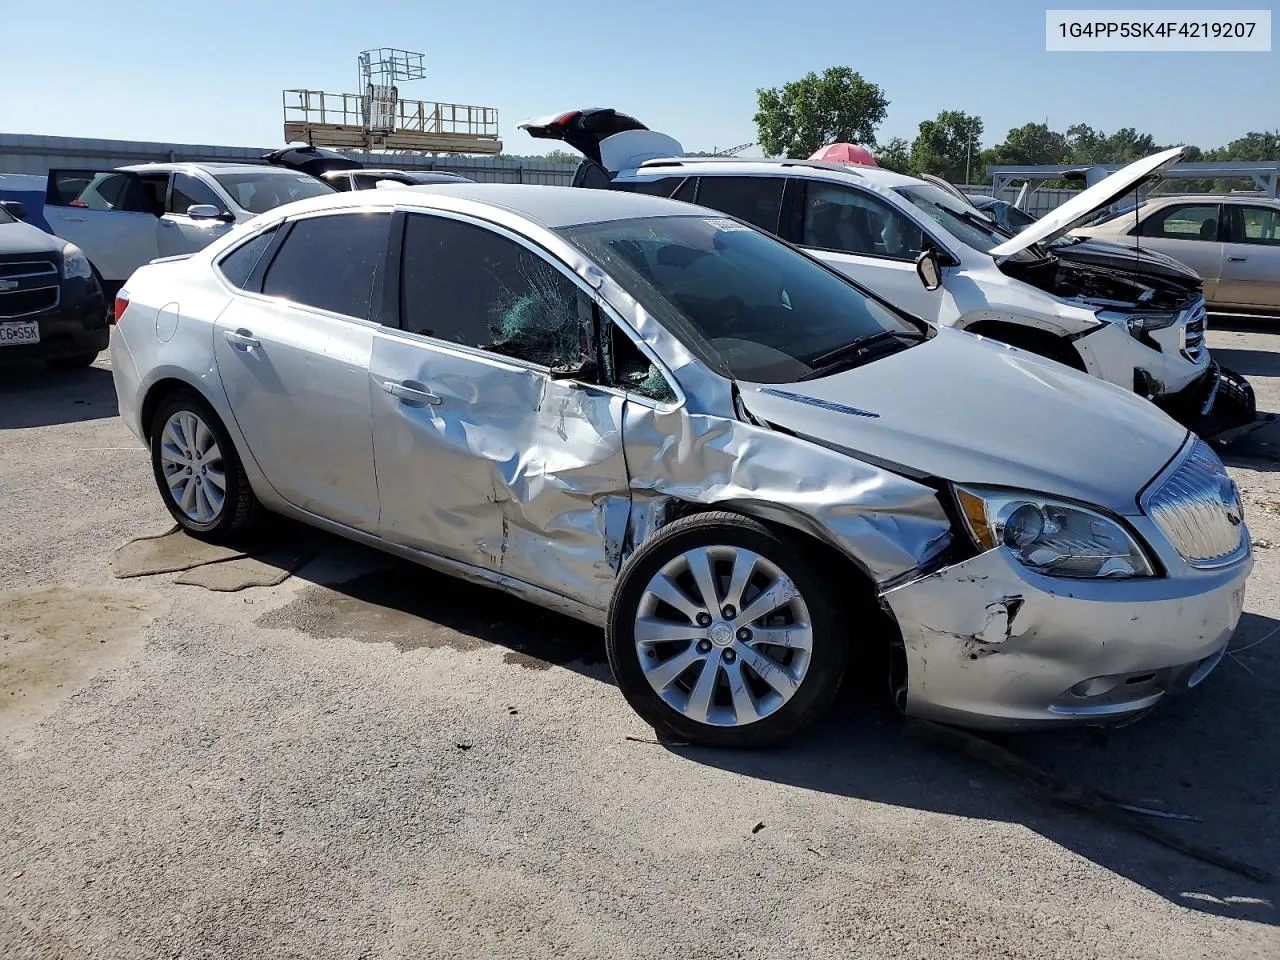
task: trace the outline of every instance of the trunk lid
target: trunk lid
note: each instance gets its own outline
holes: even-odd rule
[[[989,254],[997,258],[1013,255],[1037,243],[1056,239],[1082,223],[1099,210],[1106,207],[1154,176],[1160,171],[1175,165],[1183,156],[1184,147],[1176,147],[1152,155],[1130,164],[1080,193],[1028,227],[1012,239],[992,249]]]
[[[754,416],[822,443],[828,443],[885,464],[961,483],[996,485],[1051,494],[1100,506],[1119,514],[1136,514],[1138,494],[1181,448],[1188,432],[1152,404],[1134,394],[1058,364],[965,333],[944,328],[932,340],[848,371],[813,381],[789,384],[741,384],[743,401]]]
[[[536,139],[561,140],[612,173],[635,168],[647,160],[663,157],[682,156],[683,146],[673,138],[648,128],[638,120],[610,108],[587,108],[526,120],[517,126]]]

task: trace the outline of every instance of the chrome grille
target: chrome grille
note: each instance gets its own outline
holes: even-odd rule
[[[26,316],[48,310],[58,305],[60,298],[60,289],[56,286],[8,292],[0,292],[0,319],[9,319]]]
[[[51,261],[43,260],[36,261],[14,261],[0,262],[0,278],[25,278],[56,276],[59,272],[56,264]]]
[[[1186,321],[1184,329],[1184,351],[1188,358],[1194,361],[1199,359],[1203,351],[1205,334],[1207,323],[1207,311],[1202,297],[1186,312]]]
[[[1195,440],[1191,450],[1171,474],[1144,498],[1144,509],[1168,537],[1181,556],[1194,566],[1210,566],[1226,561],[1242,549],[1244,531],[1242,510],[1237,489],[1217,456],[1203,441]]]

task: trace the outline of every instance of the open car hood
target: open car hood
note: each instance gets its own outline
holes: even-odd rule
[[[536,139],[561,140],[612,173],[635,168],[650,159],[681,156],[684,151],[679,141],[659,132],[650,130],[638,120],[610,108],[587,108],[523,121],[517,126]]]
[[[1083,222],[1098,211],[1114,202],[1162,170],[1172,167],[1182,158],[1184,147],[1177,147],[1157,153],[1130,164],[1080,193],[1028,227],[1012,239],[990,250],[992,257],[1003,257],[1015,254],[1037,243],[1058,238]]]
[[[789,384],[741,384],[743,402],[753,416],[826,445],[889,467],[961,483],[998,485],[1056,495],[1096,505],[1120,514],[1134,515],[1137,495],[1180,449],[1188,432],[1149,402],[1132,393],[1040,357],[944,327],[931,340],[848,371],[811,381]]]

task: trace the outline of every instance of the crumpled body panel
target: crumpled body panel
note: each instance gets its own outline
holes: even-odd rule
[[[517,364],[441,349],[425,353],[415,344],[393,334],[381,334],[375,342],[371,390],[383,536],[398,544],[444,556],[506,578],[532,584],[597,609],[607,606],[620,558],[630,502],[622,438],[623,397],[608,390],[553,379]],[[421,382],[439,401],[408,405],[379,387],[383,383]]]
[[[1020,565],[1005,548],[998,548],[890,589],[882,595],[900,627],[906,662],[905,710],[910,714],[971,726],[1018,728],[1071,721],[1115,719],[1147,710],[1165,695],[1195,685],[1216,665],[1240,617],[1251,556],[1220,569],[1193,576],[1091,581],[1044,577]]]
[[[666,412],[628,401],[625,417],[624,435],[636,513],[653,497],[669,497],[697,504],[718,505],[805,530],[849,555],[879,584],[914,569],[940,551],[950,539],[950,524],[932,488],[796,437],[741,422],[677,410]]]

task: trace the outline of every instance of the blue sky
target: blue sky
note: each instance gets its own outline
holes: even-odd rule
[[[367,47],[397,46],[427,53],[428,79],[402,85],[402,97],[497,106],[507,153],[543,153],[555,144],[528,139],[514,124],[529,116],[589,105],[615,106],[679,138],[690,151],[754,141],[755,90],[835,65],[848,65],[882,86],[891,104],[877,138],[913,137],[918,123],[946,108],[982,115],[988,146],[1013,126],[1046,119],[1057,130],[1079,121],[1105,130],[1134,125],[1162,142],[1217,146],[1251,129],[1280,128],[1274,97],[1280,80],[1278,53],[1047,53],[1044,49],[1044,10],[1066,2],[966,2],[811,0],[799,4],[722,0],[646,0],[642,3],[571,4],[549,0],[377,0],[365,3],[342,0],[219,0],[212,4],[179,4],[169,0],[59,0],[55,17],[40,3],[0,0],[6,44],[0,60],[0,131],[276,147],[282,138],[280,90],[294,87],[355,92],[357,52]],[[1076,7],[1125,8],[1139,4],[1086,0]],[[1198,7],[1241,8],[1249,3],[1202,3]]]

